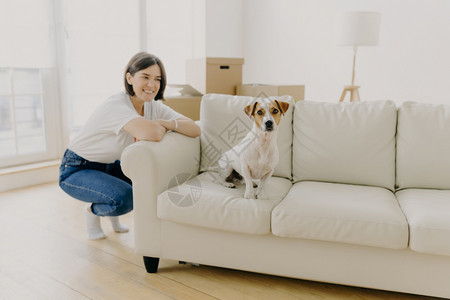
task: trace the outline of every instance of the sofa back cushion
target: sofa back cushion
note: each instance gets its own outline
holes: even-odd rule
[[[297,102],[294,112],[293,170],[293,181],[297,182],[306,180],[376,186],[383,187],[393,190],[395,185],[395,142],[397,111],[396,105],[391,101],[377,101],[350,103],[325,103],[306,101]]]
[[[398,114],[397,153],[397,186],[400,188],[419,188],[450,189],[450,106],[424,103],[405,102],[399,107]]]
[[[241,141],[251,129],[253,125],[252,119],[245,114],[244,107],[256,101],[265,101],[266,99],[258,98],[247,96],[236,96],[216,94],[208,94],[203,96],[201,103],[200,116],[200,124],[202,129],[201,142],[201,158],[200,171],[217,171],[217,162],[222,153],[226,152]],[[279,162],[272,175],[292,179],[292,124],[294,101],[291,96],[278,96],[268,98],[272,100],[276,99],[280,101],[288,102],[290,105],[289,109],[281,119],[278,130],[278,148],[280,156]]]

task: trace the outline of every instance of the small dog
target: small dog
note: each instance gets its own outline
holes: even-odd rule
[[[254,103],[245,107],[244,112],[254,121],[252,129],[242,141],[231,149],[223,154],[218,162],[219,175],[218,178],[218,183],[230,188],[236,187],[236,184],[244,182],[246,186],[244,197],[247,199],[255,199],[254,187],[257,187],[256,198],[265,199],[263,188],[266,181],[273,173],[275,167],[278,163],[279,159],[279,154],[277,144],[277,129],[282,116],[289,109],[289,103],[275,100],[267,103],[254,102]],[[257,186],[252,180],[260,180]]]

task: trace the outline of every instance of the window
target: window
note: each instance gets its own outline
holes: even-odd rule
[[[54,59],[53,24],[51,5],[50,0],[26,0],[10,1],[0,0],[2,9],[0,11],[0,37],[4,46],[0,48],[0,167],[10,166],[43,160],[55,159],[60,148],[57,139],[57,122],[58,116],[55,112],[58,106],[56,100],[56,76]]]
[[[41,152],[46,150],[45,136],[43,114],[43,98],[41,84],[41,73],[39,69],[2,69],[0,73],[2,80],[2,89],[0,99],[0,109],[1,121],[0,128],[1,132],[0,139],[0,147],[2,156],[9,156]]]

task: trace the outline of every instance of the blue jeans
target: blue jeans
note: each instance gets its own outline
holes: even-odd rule
[[[132,190],[131,180],[124,175],[122,171],[118,160],[113,163],[107,164],[88,161],[75,153],[67,149],[62,159],[60,170],[59,184],[62,190],[74,198],[85,202],[92,203],[91,209],[94,214],[100,216],[117,216],[125,214],[129,212],[133,209]]]

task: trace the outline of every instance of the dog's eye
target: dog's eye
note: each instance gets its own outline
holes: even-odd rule
[[[262,110],[258,110],[257,113],[259,115],[263,115],[263,114]]]
[[[273,109],[272,113],[275,114],[277,114],[279,112],[278,109]]]

